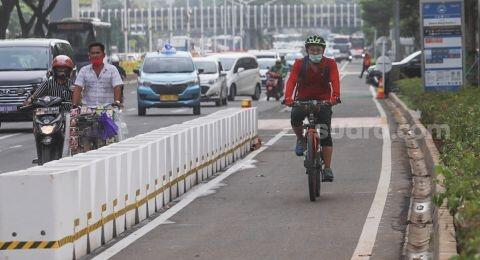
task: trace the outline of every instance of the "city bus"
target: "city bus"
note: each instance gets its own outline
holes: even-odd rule
[[[63,39],[69,41],[73,49],[74,55],[74,59],[78,69],[89,63],[88,52],[88,45],[93,42],[100,42],[104,44],[106,49],[106,55],[109,56],[111,52],[111,24],[106,22],[102,22],[98,19],[90,18],[84,18],[78,19],[69,18],[56,22],[49,23],[48,28],[47,38]]]
[[[351,48],[351,52],[352,56],[356,58],[360,58],[362,56],[365,45],[365,40],[363,36],[353,36],[353,34],[350,38]]]

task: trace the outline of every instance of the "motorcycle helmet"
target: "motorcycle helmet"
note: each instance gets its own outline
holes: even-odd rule
[[[305,47],[307,47],[311,45],[319,45],[323,47],[324,48],[326,47],[326,43],[324,39],[320,36],[315,34],[308,37],[305,41]]]
[[[61,80],[66,80],[70,78],[72,72],[74,67],[74,63],[73,62],[68,56],[64,55],[58,55],[53,59],[52,64],[52,69],[54,78]]]
[[[116,55],[112,55],[110,60],[112,64],[115,63],[119,63],[120,61],[119,57]]]

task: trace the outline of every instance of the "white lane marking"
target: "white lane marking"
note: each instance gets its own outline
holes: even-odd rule
[[[388,124],[382,127],[383,144],[382,149],[382,160],[381,171],[376,192],[369,211],[356,247],[351,259],[370,259],[376,239],[379,226],[382,216],[388,194],[391,175],[391,142]],[[372,94],[374,103],[375,103],[378,110],[382,117],[386,118],[386,113],[380,104],[376,99],[376,94],[373,88],[371,86],[370,90]]]
[[[135,91],[131,91],[130,94],[135,94],[137,92]]]
[[[128,108],[127,111],[134,111],[138,108]]]
[[[11,149],[20,148],[24,145],[18,145],[10,147],[7,149]]]
[[[17,134],[12,134],[4,136],[1,136],[0,139],[1,140],[5,139],[19,135],[21,134],[19,133],[15,133]]]
[[[381,127],[387,124],[387,119],[383,117],[336,117],[332,118],[331,127],[332,129],[343,128],[347,129],[350,128],[364,128]],[[263,119],[258,121],[258,130],[279,130],[284,129],[290,127],[290,119]]]
[[[105,250],[105,251],[93,258],[93,260],[108,259],[114,256],[122,250],[160,225],[162,225],[177,213],[198,198],[209,192],[213,189],[217,188],[221,181],[222,181],[231,175],[240,170],[251,165],[251,160],[276,142],[287,133],[287,130],[283,130],[271,139],[263,146],[247,155],[244,159],[236,163],[218,176],[207,183],[198,185],[182,196],[179,202],[156,218],[141,228],[119,241],[111,247]]]

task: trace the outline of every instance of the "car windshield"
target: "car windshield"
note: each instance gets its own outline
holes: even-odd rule
[[[274,59],[258,59],[259,69],[264,70],[268,69],[275,65],[276,60]]]
[[[191,58],[185,57],[147,57],[143,65],[143,72],[148,73],[189,73],[194,71],[194,65]]]
[[[350,42],[348,38],[334,38],[333,42],[336,44],[346,44]]]
[[[0,71],[20,71],[43,70],[47,70],[50,62],[49,57],[49,47],[21,47],[9,46],[7,47],[0,47]]]
[[[217,73],[217,65],[215,61],[194,61],[195,64],[198,70],[203,69],[203,74],[213,74]]]
[[[224,70],[227,71],[231,70],[236,59],[234,58],[219,58],[220,61]]]

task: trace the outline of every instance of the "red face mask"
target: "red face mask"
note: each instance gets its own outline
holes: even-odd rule
[[[103,63],[104,55],[103,55],[101,56],[100,56],[96,58],[91,58],[90,56],[90,61],[93,67],[96,68],[100,67]]]

